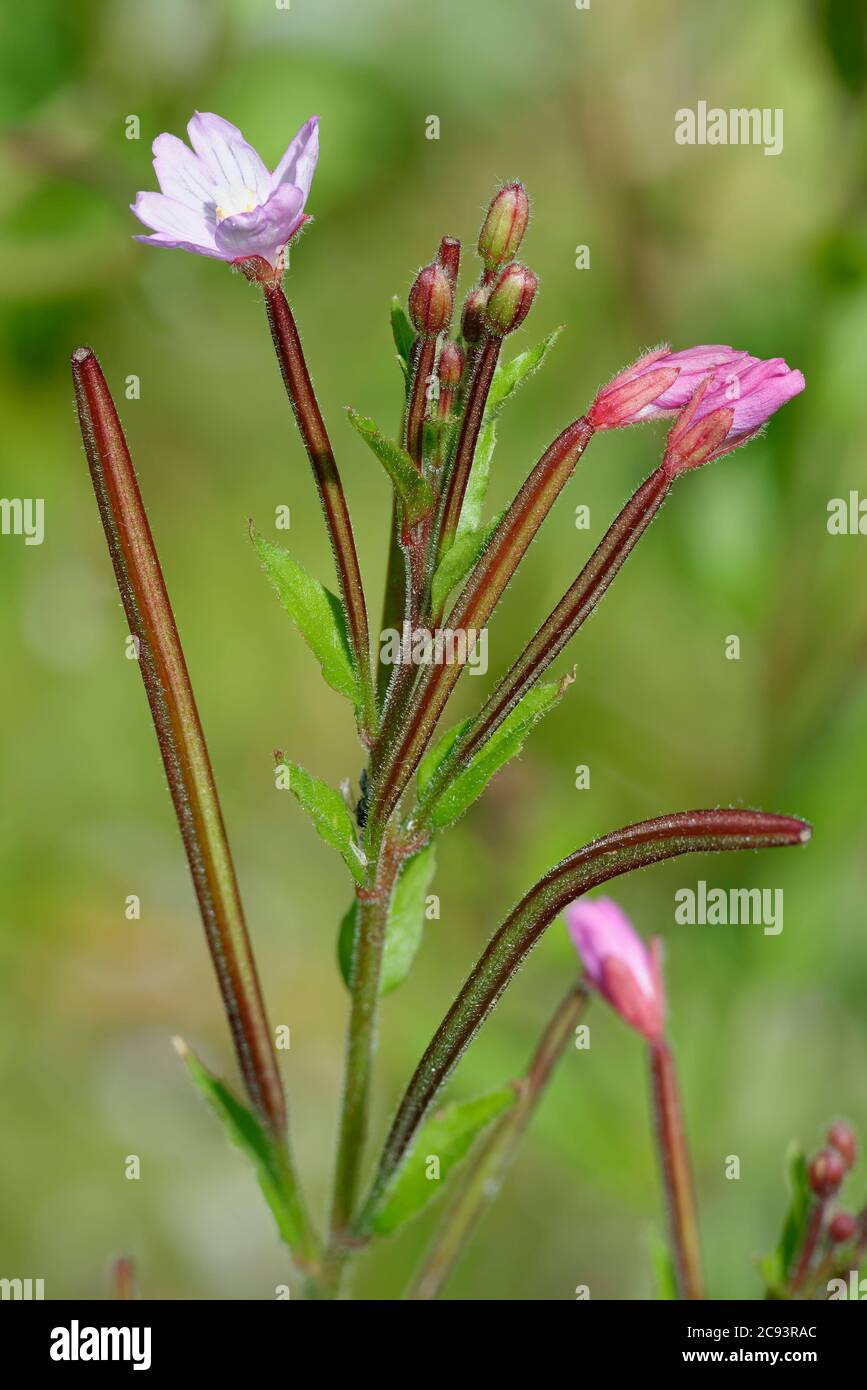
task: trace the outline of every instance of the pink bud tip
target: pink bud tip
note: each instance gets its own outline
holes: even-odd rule
[[[835,1122],[829,1129],[826,1136],[828,1144],[841,1156],[847,1168],[853,1167],[857,1156],[857,1139],[854,1131],[850,1125],[844,1122]]]
[[[824,1198],[830,1196],[838,1189],[845,1175],[846,1167],[839,1153],[833,1147],[821,1151],[814,1157],[808,1167],[808,1178],[811,1189],[818,1196]]]
[[[617,903],[608,898],[586,900],[582,898],[575,901],[567,910],[567,922],[570,935],[582,961],[588,981],[620,1015],[626,1023],[652,1042],[661,1038],[664,1026],[665,1003],[660,964],[661,946],[658,937],[647,946]]]
[[[434,337],[450,325],[453,306],[453,294],[450,278],[446,270],[435,261],[420,271],[410,291],[408,304],[410,317],[416,331],[426,337]]]
[[[837,1244],[846,1243],[853,1239],[858,1229],[858,1223],[856,1217],[848,1212],[841,1211],[834,1215],[828,1226],[828,1234],[832,1243]]]

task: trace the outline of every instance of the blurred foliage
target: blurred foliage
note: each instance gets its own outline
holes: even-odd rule
[[[334,582],[316,500],[253,290],[215,263],[137,246],[128,204],[152,179],[149,140],[209,108],[238,123],[272,164],[307,114],[322,115],[322,153],[310,207],[316,219],[294,252],[289,288],[350,494],[373,610],[385,575],[388,482],[341,412],[347,401],[386,425],[400,408],[388,307],[447,233],[463,237],[468,285],[473,235],[497,180],[522,175],[535,205],[524,251],[543,287],[516,352],[565,320],[568,326],[545,368],[504,411],[487,509],[504,506],[539,452],[612,373],[651,342],[728,342],[802,367],[809,387],[751,447],[683,482],[561,667],[577,662],[577,682],[444,843],[433,888],[442,898],[410,980],[385,1004],[378,1068],[377,1134],[460,980],[504,911],[544,869],[592,835],[660,811],[737,801],[808,816],[817,832],[807,851],[667,864],[617,887],[640,929],[666,935],[673,1034],[684,1082],[712,1291],[723,1298],[761,1290],[751,1259],[774,1244],[786,1201],[781,1170],[791,1137],[810,1147],[834,1113],[865,1122],[867,955],[863,939],[867,857],[867,539],[826,533],[828,499],[865,490],[867,246],[864,7],[860,0],[656,0],[598,4],[377,0],[295,0],[283,11],[268,0],[32,0],[0,16],[0,388],[7,495],[45,497],[45,545],[0,537],[6,783],[0,852],[4,1125],[0,1131],[0,1274],[45,1278],[47,1297],[106,1294],[112,1256],[133,1253],[145,1296],[271,1298],[287,1266],[250,1174],[191,1096],[168,1039],[179,1031],[232,1082],[232,1061],[136,668],[124,658],[124,629],[72,412],[68,352],[91,341],[118,395],[199,697],[273,1019],[292,1028],[284,1066],[301,1164],[317,1211],[326,1204],[347,1003],[334,958],[346,878],[292,800],[274,793],[272,750],[278,746],[334,785],[360,766],[350,717],[262,585],[246,519],[276,542],[275,508],[290,506],[292,554],[329,587]],[[570,1298],[580,1282],[599,1296],[651,1297],[659,1206],[640,1044],[605,1009],[591,1011],[592,1048],[564,1059],[508,1183],[449,1288],[456,1298]],[[462,681],[450,721],[468,713],[565,588],[623,500],[657,460],[662,434],[652,427],[596,440],[491,627],[489,677]],[[461,1066],[450,1094],[470,1096],[520,1072],[575,963],[565,932],[556,923]],[[673,891],[702,877],[712,884],[785,888],[785,930],[673,926]],[[784,108],[785,152],[675,145],[674,110],[697,103]],[[365,1262],[360,1296],[395,1296],[413,1269],[433,1212]],[[741,636],[741,660],[723,659],[728,634]],[[128,1153],[141,1156],[141,1181],[123,1176]],[[591,534],[574,527],[577,505],[590,506]],[[591,789],[575,790],[575,767],[590,765]],[[740,1181],[723,1177],[728,1154],[741,1157]],[[129,375],[140,377],[141,400],[123,399]],[[427,115],[440,116],[440,140],[425,139]],[[576,246],[588,245],[591,269],[576,270]],[[124,916],[130,894],[141,897],[140,921]]]

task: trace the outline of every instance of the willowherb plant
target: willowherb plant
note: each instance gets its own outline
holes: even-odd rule
[[[132,210],[153,232],[139,240],[227,261],[260,289],[279,366],[318,488],[337,573],[339,598],[308,574],[286,550],[254,534],[258,556],[281,601],[319,662],[325,682],[350,700],[366,759],[357,795],[330,787],[283,753],[277,755],[277,785],[290,789],[349,872],[355,899],[340,928],[339,957],[351,998],[338,1151],[328,1234],[320,1235],[302,1198],[291,1150],[284,1094],[208,755],[172,611],[121,427],[98,361],[89,347],[75,350],[72,365],[82,433],[114,569],[140,664],[210,950],[247,1093],[245,1106],[179,1042],[193,1077],[254,1167],[310,1297],[336,1297],[348,1263],[419,1210],[440,1187],[426,1176],[426,1155],[437,1155],[441,1179],[468,1154],[454,1200],[409,1296],[429,1299],[439,1292],[526,1126],[553,1067],[594,989],[648,1040],[679,1293],[701,1296],[697,1226],[671,1056],[664,1037],[664,1005],[658,951],[649,953],[614,903],[576,903],[590,889],[624,873],[680,854],[800,844],[811,834],[802,820],[740,808],[676,812],[605,834],[546,871],[496,930],[441,1022],[408,1084],[366,1190],[362,1188],[379,999],[406,979],[419,946],[437,839],[474,801],[566,691],[573,677],[542,678],[596,606],[680,476],[748,441],[805,382],[780,359],[764,361],[724,346],[656,349],[619,374],[551,442],[503,513],[487,522],[482,511],[501,412],[514,392],[540,367],[559,330],[504,362],[504,341],[525,321],[538,292],[536,275],[517,261],[530,210],[523,184],[510,182],[495,195],[478,238],[481,274],[467,296],[453,337],[462,245],[448,236],[411,286],[407,311],[395,300],[390,319],[405,387],[402,431],[395,440],[354,410],[348,419],[384,467],[393,489],[386,591],[374,657],[368,607],[341,478],[282,283],[290,245],[302,227],[318,154],[318,121],[308,120],[271,174],[234,126],[212,114],[196,114],[187,127],[192,149],[168,133],[153,142],[160,192],[140,192]],[[630,498],[581,571],[475,714],[439,736],[440,718],[467,665],[482,668],[489,618],[596,433],[663,417],[674,419],[662,460]],[[453,1068],[546,928],[570,903],[570,927],[586,968],[586,981],[574,981],[544,1032],[526,1076],[430,1113]]]

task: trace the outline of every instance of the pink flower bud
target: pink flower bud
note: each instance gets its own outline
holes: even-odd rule
[[[444,343],[440,353],[437,369],[439,380],[443,387],[453,391],[460,383],[465,363],[465,355],[458,343],[450,340]]]
[[[596,429],[617,428],[671,415],[688,404],[699,384],[707,377],[716,373],[729,374],[742,365],[757,360],[723,345],[704,345],[673,353],[666,344],[643,356],[601,389],[587,416]]]
[[[538,289],[538,279],[534,273],[520,263],[511,263],[502,271],[490,291],[485,312],[485,326],[493,336],[502,337],[516,330],[524,320],[530,309]]]
[[[463,308],[461,328],[463,336],[467,344],[474,345],[480,340],[485,328],[485,310],[489,295],[489,289],[485,287],[477,287],[468,294]]]
[[[858,1222],[855,1216],[848,1212],[840,1211],[833,1216],[828,1227],[828,1234],[832,1243],[837,1244],[846,1243],[853,1239],[858,1229]]]
[[[821,1151],[813,1158],[808,1167],[808,1178],[811,1189],[817,1196],[825,1198],[833,1194],[838,1188],[843,1180],[846,1170],[843,1160],[835,1149],[829,1148]]]
[[[517,180],[501,188],[491,202],[479,236],[478,251],[488,270],[494,270],[513,259],[522,241],[529,220],[529,200],[522,184]]]
[[[588,981],[620,1015],[626,1023],[652,1042],[660,1039],[664,1026],[665,1004],[660,964],[661,944],[659,938],[653,939],[649,948],[637,933],[621,908],[608,897],[593,900],[577,899],[567,910],[567,920],[570,936],[582,960]]]
[[[804,377],[800,371],[789,369],[783,358],[764,360],[747,358],[746,362],[735,363],[725,372],[717,371],[702,382],[672,428],[667,442],[664,466],[670,477],[713,460],[745,443],[759,432],[773,413],[804,388]]]
[[[844,1122],[835,1122],[829,1129],[826,1137],[828,1144],[840,1154],[847,1168],[853,1167],[857,1156],[857,1138],[851,1126]]]
[[[439,263],[434,262],[420,271],[410,291],[408,303],[410,318],[417,332],[426,337],[434,337],[450,325],[453,306],[453,293],[449,274]]]

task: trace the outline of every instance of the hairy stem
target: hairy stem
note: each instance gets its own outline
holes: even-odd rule
[[[477,563],[447,620],[447,627],[455,632],[483,629],[535,535],[576,466],[594,430],[583,417],[565,429],[549,447],[529,475]],[[397,746],[390,755],[387,766],[376,779],[371,808],[371,820],[382,828],[390,817],[422,757],[446,703],[463,670],[461,664],[432,664],[423,670]]]
[[[437,1297],[464,1251],[476,1227],[490,1204],[497,1196],[505,1174],[515,1155],[554,1069],[573,1037],[575,1028],[586,1007],[588,997],[586,988],[580,982],[571,988],[549,1022],[536,1049],[527,1074],[520,1083],[518,1101],[501,1116],[476,1157],[472,1157],[461,1179],[458,1191],[419,1273],[406,1298],[412,1300],[431,1300]]]
[[[453,544],[457,530],[487,401],[503,340],[499,337],[486,337],[477,359],[468,391],[455,453],[443,484],[438,521],[433,534],[433,542],[436,552],[433,564]]]
[[[345,1078],[332,1209],[332,1234],[338,1244],[347,1232],[353,1212],[367,1132],[373,1060],[375,1049],[382,958],[390,901],[400,864],[400,853],[390,839],[384,845],[375,867],[375,872],[370,888],[358,890],[354,950],[350,985],[351,1005],[346,1044]]]
[[[89,348],[77,348],[71,359],[80,424],[96,498],[130,633],[136,641],[139,664],[208,944],[246,1089],[253,1107],[285,1157],[286,1183],[295,1194],[298,1187],[288,1150],[286,1105],[270,1028],[262,996],[211,765],[172,609],[124,435],[110,393],[96,358]],[[314,1259],[316,1243],[299,1194],[297,1200],[301,1241],[295,1253],[302,1263]]]
[[[434,370],[437,344],[437,338],[419,336],[414,344],[412,362],[411,384],[406,418],[405,447],[417,468],[421,471],[423,459],[423,432],[429,401],[428,396],[429,382]]]
[[[542,675],[588,618],[614,579],[637,542],[658,512],[669,491],[670,481],[661,466],[653,472],[624,507],[575,581],[549,616],[542,624],[501,682],[440,765],[425,792],[416,826],[425,825],[425,813],[495,731],[522,697]]]
[[[812,832],[802,820],[747,810],[710,810],[678,813],[633,825],[591,842],[551,869],[523,898],[492,937],[427,1048],[407,1088],[386,1141],[370,1194],[356,1226],[360,1234],[403,1158],[435,1096],[495,1006],[509,982],[554,917],[579,896],[618,875],[685,853],[760,848],[805,843]]]
[[[665,1193],[670,1236],[680,1298],[686,1300],[703,1299],[703,1288],[698,1219],[687,1144],[683,1123],[676,1069],[670,1047],[664,1038],[649,1044],[649,1052],[656,1140]]]
[[[281,373],[313,471],[331,542],[347,623],[350,645],[362,693],[363,708],[362,733],[369,742],[374,737],[377,723],[376,700],[370,660],[370,642],[365,597],[352,527],[345,495],[333,452],[312,384],[292,311],[280,285],[271,281],[262,284],[266,311]]]

